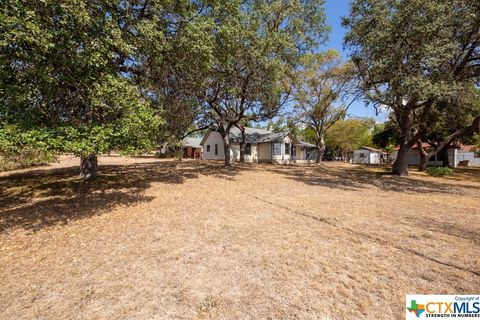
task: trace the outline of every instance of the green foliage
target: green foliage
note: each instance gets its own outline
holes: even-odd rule
[[[342,21],[348,31],[345,37],[345,44],[351,51],[351,59],[355,63],[357,75],[362,82],[361,88],[366,99],[377,108],[387,108],[391,110],[399,127],[401,136],[401,150],[407,150],[419,140],[438,131],[442,116],[453,125],[456,114],[462,119],[473,99],[472,88],[478,87],[480,79],[480,71],[478,62],[480,58],[480,5],[478,1],[462,0],[455,1],[401,0],[354,0],[351,4],[350,15]],[[408,175],[406,152],[402,152],[393,166],[394,173],[401,175]],[[468,121],[459,124],[464,128],[469,126]]]
[[[285,100],[285,92],[288,86],[287,78],[299,64],[301,58],[304,54],[313,50],[326,39],[327,28],[323,5],[323,0],[295,1],[287,5],[282,1],[277,0],[266,2],[247,1],[243,2],[228,1],[220,3],[213,8],[210,15],[217,22],[213,31],[214,41],[212,67],[208,75],[206,107],[207,111],[205,116],[220,127],[228,129],[245,117],[254,121],[269,119],[274,116]]]
[[[368,146],[372,145],[372,137],[371,133],[374,123],[373,119],[347,119],[345,120],[341,120],[335,123],[326,135],[326,143],[329,147],[346,152],[353,151],[362,146]]]
[[[400,138],[400,131],[394,119],[390,119],[385,122],[386,123],[376,124],[374,127],[372,134],[372,142],[375,146],[379,148],[386,149],[390,146],[399,144]]]
[[[24,131],[15,125],[0,125],[0,170],[4,170],[27,167],[50,162],[54,160],[54,146],[56,145],[56,141],[52,139],[48,132],[41,130],[34,130]]]
[[[1,150],[13,156],[27,147],[37,149],[40,153],[69,152],[79,155],[108,152],[112,150],[130,154],[150,149],[154,146],[163,122],[151,104],[149,96],[133,77],[140,72],[138,66],[146,51],[146,46],[160,48],[165,42],[157,19],[139,19],[147,8],[147,2],[133,6],[128,2],[120,3],[109,0],[90,1],[80,0],[52,1],[27,1],[5,0],[0,9],[0,103],[0,116],[3,144],[11,147]],[[159,9],[158,3],[147,9]],[[16,135],[6,134],[13,129]]]
[[[452,168],[446,167],[428,167],[427,169],[427,173],[432,176],[442,176],[451,175],[455,172],[454,171]]]
[[[348,96],[353,86],[352,75],[353,64],[348,63],[344,63],[341,58],[339,53],[334,50],[328,50],[327,52],[314,54],[307,54],[302,57],[302,67],[294,73],[293,86],[294,87],[293,94],[295,101],[293,113],[296,120],[304,125],[315,134],[309,137],[320,147],[323,147],[323,143],[325,134],[334,123],[345,117],[347,108],[346,104]]]
[[[480,8],[478,2],[466,0],[451,2],[418,0],[414,1],[400,0],[379,1],[375,0],[356,0],[352,2],[350,16],[344,19],[343,23],[349,30],[345,38],[345,43],[353,49],[352,58],[356,63],[358,70],[365,81],[368,97],[372,102],[395,108],[409,108],[408,102],[400,99],[412,99],[417,102],[425,102],[429,99],[458,99],[479,76],[476,60],[480,54],[478,50],[480,36],[477,24],[480,20]]]
[[[474,133],[472,140],[473,140],[473,144],[475,145],[478,150],[480,150],[480,133],[476,133],[475,135]]]

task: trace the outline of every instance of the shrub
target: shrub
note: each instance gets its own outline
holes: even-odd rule
[[[432,176],[443,176],[450,175],[454,173],[453,169],[452,169],[448,167],[428,167],[427,169],[427,173]]]
[[[33,130],[22,130],[18,127],[14,125],[5,125],[0,123],[0,171],[10,170],[29,167],[43,164],[51,162],[55,160],[55,156],[52,150],[48,147],[52,142],[50,136],[43,131]]]

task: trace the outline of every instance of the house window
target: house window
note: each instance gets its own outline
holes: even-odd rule
[[[218,155],[218,144],[215,144],[215,155]]]
[[[273,143],[273,155],[280,155],[282,154],[281,149],[281,145],[283,144],[279,143]]]
[[[246,144],[245,153],[247,155],[251,155],[251,144],[249,143]]]
[[[480,151],[474,151],[474,158],[480,158]]]
[[[290,143],[285,143],[285,155],[289,155],[291,150],[290,149]]]
[[[207,145],[206,150],[208,152],[210,152],[210,145]]]
[[[365,154],[363,153],[359,153],[359,158],[365,158]]]

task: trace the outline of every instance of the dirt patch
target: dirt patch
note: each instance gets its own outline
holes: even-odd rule
[[[58,318],[71,319],[368,319],[403,318],[406,293],[475,294],[480,286],[480,235],[478,229],[480,222],[480,171],[465,168],[448,178],[434,178],[415,172],[410,178],[397,178],[387,174],[387,168],[330,163],[323,167],[298,167],[263,165],[238,165],[229,170],[214,162],[188,161],[181,162],[139,158],[101,157],[100,162],[100,178],[89,183],[76,179],[78,159],[69,158],[51,166],[0,174],[0,284],[0,319]]]

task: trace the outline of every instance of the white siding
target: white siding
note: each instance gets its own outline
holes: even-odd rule
[[[462,159],[459,155],[458,151],[455,149],[449,149],[448,151],[449,163],[455,167],[457,167],[459,161],[463,160]],[[408,154],[408,165],[418,165],[420,160],[420,156],[418,150],[414,149],[415,150],[410,150]],[[435,156],[431,158],[427,165],[434,166],[440,166],[444,163],[440,160],[436,160]],[[394,151],[390,156],[391,161],[394,162],[398,154],[398,151]]]
[[[370,162],[368,163],[373,164],[379,164],[380,162],[380,154],[378,152],[370,151]]]
[[[259,144],[258,145],[258,161],[261,162],[267,162],[271,161],[272,153],[272,147],[271,143],[261,143]]]
[[[223,140],[221,136],[218,132],[211,131],[207,137],[203,145],[203,155],[204,159],[209,160],[223,160],[224,158],[224,145]],[[215,144],[219,145],[218,146],[218,153],[219,154],[215,155]],[[210,145],[210,150],[208,150],[208,145]]]
[[[358,149],[360,150],[355,150],[353,154],[353,163],[359,163],[368,164],[370,160],[370,151],[365,149]]]
[[[300,145],[296,145],[296,152],[295,159],[298,160],[306,160],[306,152],[302,146]]]
[[[285,143],[289,143],[291,149],[293,141],[289,135],[284,138],[282,142],[279,142],[281,146],[281,154],[277,155],[272,155],[273,146],[271,142],[256,144],[251,144],[251,155],[245,155],[245,162],[267,162],[288,163],[292,161],[290,154],[285,154]],[[204,159],[209,160],[224,160],[224,152],[223,141],[220,134],[214,131],[211,131],[203,143],[203,149]],[[240,143],[230,143],[230,152],[231,160],[236,161],[240,160]],[[298,144],[296,147],[296,155],[298,160],[306,160],[306,150],[301,150],[302,148]],[[215,144],[218,144],[218,154],[215,156]],[[210,149],[208,152],[208,145],[210,145]]]
[[[251,144],[251,153],[252,154],[248,155],[245,154],[245,162],[258,162],[258,153],[257,144]],[[232,158],[235,162],[240,160],[240,144],[238,143],[232,143],[230,145]]]
[[[467,151],[459,150],[457,154],[457,163],[461,161],[469,161],[469,165],[480,165],[480,157],[475,157],[475,154],[476,153]]]
[[[281,153],[280,155],[276,155],[272,154],[272,160],[273,162],[282,163],[289,162],[291,157],[289,153],[287,155],[285,152],[285,143],[290,143],[290,149],[292,145],[292,141],[290,137],[288,136],[286,136],[283,140],[282,142],[279,142],[281,146]]]

